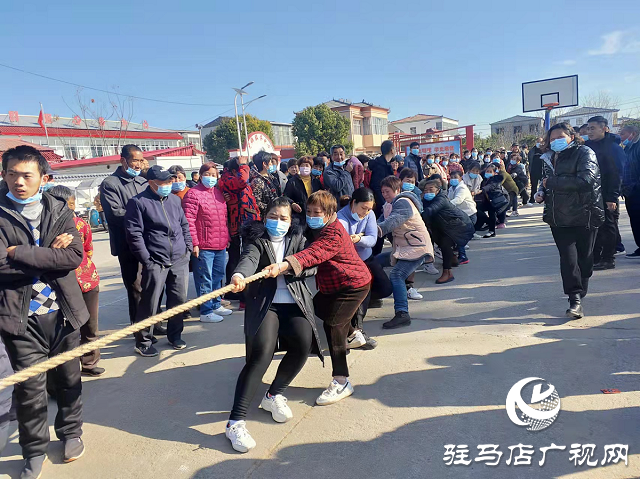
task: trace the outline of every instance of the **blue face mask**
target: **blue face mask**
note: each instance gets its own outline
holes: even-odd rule
[[[271,236],[278,237],[282,237],[288,232],[290,227],[290,223],[279,220],[273,219],[266,219],[266,228],[268,232]]]
[[[203,185],[208,188],[212,188],[212,187],[216,186],[218,179],[217,177],[209,176],[202,176],[201,179]]]
[[[494,176],[494,174],[493,173],[485,172],[485,174],[484,175],[486,179],[488,179]]]
[[[491,161],[490,157],[488,156],[484,158],[484,163],[490,163]]]
[[[447,166],[449,162],[445,160],[446,161],[443,161],[441,162],[442,166],[446,167]]]
[[[354,220],[358,222],[362,220],[358,214],[354,212],[351,212],[351,215]]]
[[[186,182],[173,182],[171,186],[171,190],[172,192],[183,191],[186,187]]]
[[[414,187],[414,185],[410,183],[402,183],[402,190],[405,191],[413,191]]]
[[[49,182],[47,183],[41,187],[41,191],[44,192],[48,191],[49,190],[55,186],[52,182]]]
[[[454,178],[450,180],[450,184],[455,187],[459,185],[459,179],[455,178]]]
[[[428,201],[430,201],[434,199],[436,195],[436,193],[431,193],[425,193],[424,195],[424,199]]]
[[[628,138],[626,139],[622,142],[623,147],[624,146],[626,146],[630,143],[630,139]]]
[[[478,176],[478,174],[474,173],[469,173],[469,177],[472,179],[476,179]]]
[[[345,160],[341,162],[336,162],[334,161],[333,163],[335,166],[342,167],[346,164],[346,160]]]
[[[569,145],[569,144],[566,139],[567,138],[562,137],[552,141],[550,144],[551,149],[555,152],[560,152],[566,149]]]
[[[484,156],[485,155],[479,155],[479,160],[483,160]]]
[[[166,197],[171,193],[172,189],[172,184],[168,184],[170,185],[159,185],[158,187],[157,194],[162,197]]]
[[[319,229],[323,227],[324,225],[324,218],[322,217],[311,217],[307,215],[306,217],[306,221],[308,226],[313,229]]]
[[[585,141],[588,141],[589,140],[589,136],[587,135],[582,135],[582,139]]]
[[[477,152],[472,152],[472,156],[474,159],[477,158],[478,154]]]
[[[494,164],[500,164],[500,160],[499,158],[495,158],[493,161]]]
[[[277,166],[275,165],[270,165],[268,168],[268,172],[271,173],[275,173],[277,170]]]
[[[129,168],[125,171],[132,177],[135,177],[139,175],[141,171],[142,170],[136,170],[130,167],[127,167]]]
[[[6,196],[15,203],[24,205],[32,203],[41,201],[42,197],[42,187],[36,194],[31,197],[25,199],[21,199],[16,197],[10,192],[7,193]]]
[[[510,164],[512,165],[516,165],[517,163],[517,161],[515,160],[510,160]]]
[[[322,175],[323,172],[320,170],[316,169],[312,169],[311,172],[313,176],[318,176]]]
[[[485,156],[491,157],[489,156],[491,156],[493,152],[491,151],[487,151]]]
[[[420,150],[418,149],[412,149],[411,152],[413,155],[418,156],[419,156]]]
[[[427,163],[430,165],[434,163],[434,160],[432,158],[428,158],[430,159],[427,159]]]

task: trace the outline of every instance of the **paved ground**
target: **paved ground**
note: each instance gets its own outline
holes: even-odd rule
[[[243,364],[242,314],[235,313],[219,324],[187,323],[184,336],[189,348],[176,353],[161,339],[159,358],[147,359],[134,355],[132,338],[102,350],[106,376],[84,382],[86,456],[73,464],[61,464],[61,445],[57,440],[51,443],[44,477],[49,478],[202,478],[232,477],[271,478],[474,477],[497,478],[533,477],[620,478],[640,477],[640,369],[638,365],[640,336],[640,264],[620,257],[616,270],[596,273],[585,306],[587,318],[569,323],[563,315],[567,303],[561,291],[557,253],[547,226],[540,221],[541,207],[527,209],[494,239],[471,242],[470,264],[455,269],[456,281],[442,287],[434,284],[435,277],[419,273],[416,282],[425,299],[411,302],[412,326],[391,333],[381,330],[381,323],[392,315],[392,302],[387,300],[383,309],[371,310],[365,329],[380,342],[376,351],[353,351],[348,359],[356,392],[353,397],[330,407],[313,407],[315,398],[330,381],[330,371],[312,356],[287,393],[295,418],[287,424],[276,424],[255,402],[247,423],[259,446],[247,455],[234,453],[224,435],[224,426],[231,404],[235,380]],[[533,434],[509,422],[505,408],[506,393],[516,381],[531,376],[544,378],[556,386],[562,399],[562,411],[553,426]],[[109,255],[107,234],[96,233],[96,260],[102,276],[100,322],[105,333],[129,323],[116,261]],[[629,444],[629,463],[603,467],[573,466],[568,453],[573,443],[597,445],[596,457],[601,460],[605,444]],[[443,460],[445,444],[469,444],[472,460],[477,454],[477,444],[499,444],[504,454],[497,468],[481,464],[446,466]],[[520,443],[536,447],[532,465],[507,466],[508,446]],[[0,463],[0,471],[16,478],[21,464],[16,432]],[[567,450],[550,452],[544,467],[539,467],[539,446],[566,445]],[[622,232],[626,245],[632,246],[627,217],[623,211]],[[279,355],[265,377],[265,383],[272,379]],[[604,388],[618,388],[622,394],[602,395]]]

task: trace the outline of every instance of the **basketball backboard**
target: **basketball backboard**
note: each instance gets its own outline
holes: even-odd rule
[[[578,106],[578,76],[575,75],[522,83],[522,89],[523,113],[544,110],[546,109],[544,105],[556,103],[555,108]]]

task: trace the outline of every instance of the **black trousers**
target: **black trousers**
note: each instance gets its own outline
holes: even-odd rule
[[[241,236],[232,236],[230,242],[229,246],[227,249],[229,257],[226,267],[226,279],[228,285],[231,281],[231,278],[241,258]],[[225,293],[225,298],[229,300],[235,300],[244,301],[244,296],[243,292],[237,293]]]
[[[0,392],[0,456],[9,438],[10,413],[12,402],[13,387],[1,389]],[[8,355],[1,337],[0,338],[0,379],[3,379],[9,376],[14,372]]]
[[[443,269],[448,270],[452,269],[452,266],[454,254],[453,250],[454,244],[453,240],[443,233],[435,230],[432,230],[432,238],[435,243],[440,247],[442,253],[443,265]]]
[[[354,331],[351,321],[358,308],[365,299],[370,290],[370,283],[362,287],[349,289],[330,294],[318,292],[313,301],[316,315],[323,321],[323,326],[327,339],[332,362],[332,376],[349,376],[346,354],[346,344],[347,336]]]
[[[593,255],[594,259],[594,263],[598,263],[602,261],[607,262],[612,262],[614,261],[619,234],[618,230],[619,210],[617,207],[615,211],[611,211],[605,206],[605,222],[599,227],[596,238]]]
[[[140,301],[142,289],[141,286],[141,276],[142,266],[132,253],[127,251],[118,256],[123,283],[127,292],[130,321],[132,325],[136,320],[138,305]]]
[[[515,192],[511,192],[510,190],[509,194],[511,207],[512,211],[517,212],[518,204],[518,196]]]
[[[583,278],[591,278],[593,271],[593,251],[597,230],[590,230],[583,227],[551,227],[553,237],[560,255],[560,266],[564,292],[566,295],[578,294],[583,291]]]
[[[166,304],[167,310],[182,304],[187,300],[187,289],[189,276],[188,269],[189,256],[186,255],[170,268],[154,264],[149,267],[144,266],[142,273],[142,295],[136,317],[136,322],[141,321],[157,313],[159,301],[164,288],[166,295]],[[169,318],[167,328],[167,339],[171,342],[181,338],[181,334],[183,330],[183,321],[184,315],[180,314]],[[148,327],[139,332],[135,333],[136,346],[150,347],[152,343],[152,336]]]
[[[503,213],[497,215],[494,207],[490,205],[485,209],[477,208],[477,219],[475,227],[476,231],[480,230],[486,223],[489,228],[489,232],[495,232],[496,225],[496,221],[499,223],[504,223],[506,216],[506,211],[502,212]]]
[[[526,188],[526,185],[520,187],[520,191],[519,193],[521,197],[523,205],[523,206],[527,204],[529,201],[529,195]]]
[[[89,320],[80,328],[81,344],[84,344],[99,339],[98,317],[99,307],[99,286],[96,286],[93,290],[83,293],[83,298],[90,315]],[[96,349],[82,356],[81,361],[83,370],[84,369],[94,368],[100,359],[100,350]]]
[[[351,324],[354,329],[363,329],[363,322],[367,312],[370,301],[389,297],[393,292],[391,283],[388,276],[379,262],[375,260],[373,253],[369,258],[364,261],[368,268],[372,276],[372,281],[370,290],[366,297],[358,308],[352,319]]]
[[[276,304],[272,303],[255,336],[251,338],[246,337],[246,363],[239,376],[236,387],[234,402],[230,417],[231,420],[242,420],[246,418],[247,412],[252,400],[273,357],[279,338],[287,345],[287,351],[280,363],[275,378],[268,391],[271,395],[282,394],[303,367],[310,353],[313,339],[313,328],[300,309],[296,304]]]
[[[74,330],[70,323],[66,322],[60,312],[27,318],[27,331],[21,335],[2,335],[15,371],[20,371],[56,355],[70,350],[78,346],[80,341],[80,330]],[[15,398],[19,429],[19,441],[25,459],[46,454],[49,441],[47,382],[47,374],[43,373],[15,386]],[[54,424],[57,438],[63,441],[82,436],[82,405],[81,394],[82,390],[80,361],[76,359],[65,363],[51,371],[49,376],[53,383],[49,385],[54,389],[58,409]]]
[[[636,196],[631,196],[625,197],[625,204],[628,215],[629,215],[631,227],[634,239],[637,248],[636,252],[640,250],[640,195]]]
[[[538,184],[542,178],[542,174],[541,173],[530,171],[531,196],[529,200],[530,203],[535,204],[534,196],[538,189]]]

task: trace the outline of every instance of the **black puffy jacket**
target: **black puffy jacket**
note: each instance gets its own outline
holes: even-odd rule
[[[423,208],[422,217],[424,222],[432,231],[435,230],[440,235],[445,235],[458,245],[465,245],[472,238],[475,231],[475,227],[467,214],[451,203],[444,191],[441,189],[434,199],[430,201],[423,199]]]
[[[574,145],[561,152],[552,154],[546,153],[542,156],[543,162],[543,178],[546,178],[546,187],[540,186],[540,190],[545,194],[545,204],[543,220],[553,227],[584,227],[588,229],[598,228],[604,221],[604,209],[601,191],[600,173],[596,156],[592,149],[583,145]]]

